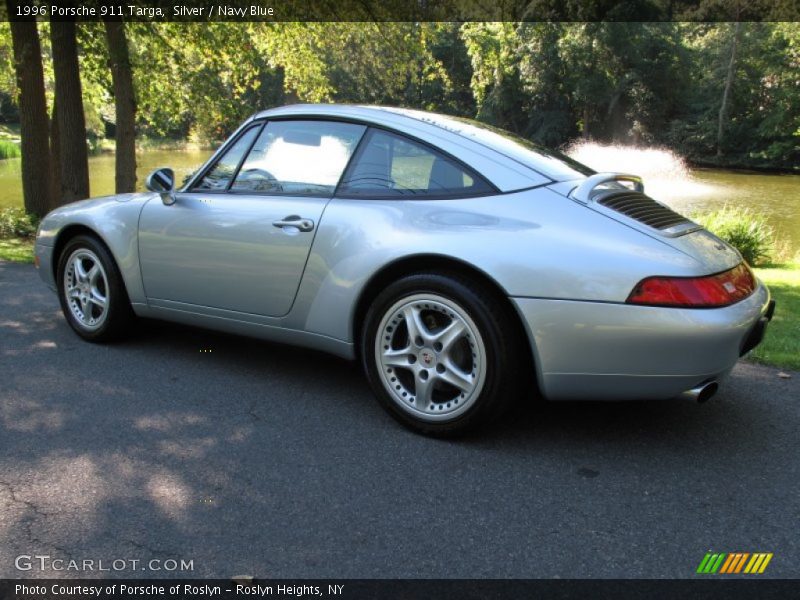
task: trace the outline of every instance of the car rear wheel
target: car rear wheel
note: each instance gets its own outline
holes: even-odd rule
[[[67,243],[60,256],[58,268],[58,286],[60,303],[67,322],[77,334],[88,341],[99,342],[109,341],[124,333],[132,318],[132,312],[118,268],[106,247],[93,237],[81,235],[73,238]]]
[[[500,298],[458,275],[420,274],[403,278],[388,287],[376,298],[368,312],[361,342],[362,359],[370,383],[381,404],[400,422],[419,432],[435,435],[451,435],[463,433],[489,423],[504,411],[517,388],[513,380],[520,354],[517,350],[517,331]]]

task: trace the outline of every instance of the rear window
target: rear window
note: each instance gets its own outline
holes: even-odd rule
[[[527,153],[538,161],[544,161],[548,167],[563,176],[571,178],[577,173],[584,176],[589,176],[595,174],[594,170],[559,151],[551,149],[509,131],[470,119],[457,117],[452,118],[468,126],[482,131],[482,136],[491,137],[502,146],[508,147],[509,142],[517,147],[515,154],[520,152]]]
[[[338,194],[353,197],[403,197],[434,198],[470,196],[492,193],[493,189],[485,180],[447,156],[429,147],[400,135],[380,130],[371,129],[341,182]]]
[[[513,133],[475,120],[413,110],[392,108],[386,110],[411,117],[472,140],[494,150],[539,173],[556,181],[564,181],[581,178],[595,173],[595,171],[560,152],[546,147]]]

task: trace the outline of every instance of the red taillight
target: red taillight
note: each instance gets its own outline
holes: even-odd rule
[[[755,290],[756,280],[746,263],[742,262],[737,267],[719,274],[696,278],[678,277],[649,277],[636,284],[626,303],[656,306],[685,307],[717,307],[730,305],[747,297]]]

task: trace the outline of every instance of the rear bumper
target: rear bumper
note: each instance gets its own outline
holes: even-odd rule
[[[764,337],[768,324],[771,320],[774,314],[775,306],[775,300],[769,300],[766,312],[759,317],[744,340],[740,352],[740,356],[744,355],[760,344]]]
[[[594,399],[615,400],[672,398],[702,383],[723,378],[730,372],[740,356],[761,341],[774,307],[767,288],[762,283],[749,298],[730,306],[716,309],[682,309],[549,299],[511,298],[525,324],[534,355],[539,383],[543,395],[550,399]]]

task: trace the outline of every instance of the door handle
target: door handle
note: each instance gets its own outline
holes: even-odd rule
[[[302,232],[308,232],[314,230],[314,220],[303,218],[297,215],[290,215],[281,220],[273,221],[272,225],[278,228],[293,227]]]

